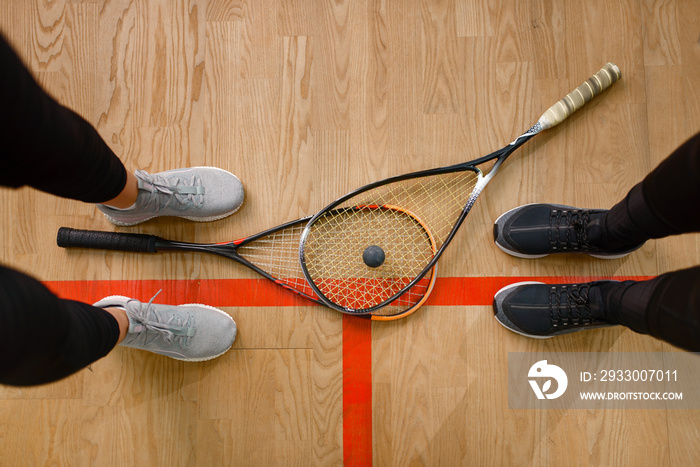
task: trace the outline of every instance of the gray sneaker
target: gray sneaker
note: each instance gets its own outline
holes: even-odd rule
[[[520,282],[506,286],[495,294],[493,302],[494,315],[498,322],[511,331],[532,338],[542,339],[589,329],[593,329],[618,325],[607,314],[602,287],[615,281],[595,281],[586,283],[572,284],[546,284],[539,282]]]
[[[195,168],[178,169],[152,174],[139,170],[135,171],[139,192],[135,205],[132,209],[123,210],[104,205],[98,205],[98,209],[103,212],[110,222],[120,226],[131,226],[159,216],[175,216],[194,221],[211,221],[223,218],[232,214],[238,210],[244,199],[244,192],[240,180],[234,175],[222,169],[211,167],[193,167]]]
[[[129,319],[129,331],[120,345],[149,351],[183,361],[201,361],[213,359],[228,351],[236,338],[237,328],[233,319],[223,311],[209,306],[198,304],[189,304],[176,306],[153,304],[154,296],[147,304],[137,300],[122,296],[109,296],[93,305],[101,308],[116,307],[124,309]]]
[[[585,253],[597,258],[606,259],[617,259],[629,254],[642,246],[641,244],[620,246],[594,242],[602,233],[602,223],[607,210],[595,209],[588,209],[552,204],[527,204],[513,209],[501,215],[495,222],[493,232],[496,245],[503,251],[511,255],[522,258],[538,258],[557,253]]]

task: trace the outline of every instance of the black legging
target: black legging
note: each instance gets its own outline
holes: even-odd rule
[[[0,34],[0,151],[0,185],[11,187],[27,185],[52,194],[91,203],[99,203],[115,198],[126,185],[127,173],[122,163],[90,124],[70,109],[63,107],[42,90]]]
[[[119,336],[119,329],[116,319],[106,311],[81,302],[59,299],[35,279],[10,269],[0,266],[0,383],[16,385],[33,385],[55,381],[74,373],[106,355],[114,348]]]
[[[14,52],[0,34],[0,185],[15,187],[26,185],[63,197],[97,203],[115,198],[126,186],[126,169],[89,123],[72,111],[60,105],[40,88]],[[59,299],[37,281],[14,270],[0,267],[0,384],[31,385],[58,380],[79,370],[107,354],[115,345],[119,335],[119,328],[115,318],[103,310],[83,303]]]
[[[653,238],[660,238],[683,233],[700,232],[700,134],[697,134],[678,148],[642,181],[631,189],[627,196],[610,210],[605,217],[606,234],[610,240],[619,244],[635,245]],[[648,334],[690,351],[700,351],[700,266],[668,273],[647,281],[627,281],[606,288],[606,307],[611,313],[611,319],[640,333]]]

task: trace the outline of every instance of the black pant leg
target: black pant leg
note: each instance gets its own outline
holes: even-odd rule
[[[601,244],[628,245],[636,245],[652,238],[660,238],[683,233],[700,232],[700,132],[679,147],[641,182],[632,188],[626,197],[612,208],[606,215],[604,221],[605,228]]]
[[[121,192],[126,184],[126,170],[121,162],[87,121],[71,110],[60,105],[40,87],[2,36],[0,37],[0,185],[15,187],[27,185],[59,196],[92,203],[104,202],[114,198]]]
[[[642,184],[642,191],[650,209],[665,227],[660,233],[650,229],[653,238],[661,238],[662,236],[693,232],[700,232],[700,132],[680,147],[645,178]]]
[[[605,216],[602,244],[627,245],[636,245],[653,238],[660,238],[685,233],[700,232],[700,132],[687,141],[678,148],[638,184],[633,187],[625,198],[614,206]],[[647,281],[631,281],[605,286],[606,307],[610,319],[643,334],[649,334],[686,350],[700,351],[700,266],[668,273]]]
[[[104,310],[79,302],[59,299],[39,282],[19,272],[0,266],[0,383],[21,386],[42,384],[58,380],[74,373],[106,355],[114,348],[119,336],[119,327],[115,318]]]
[[[650,334],[658,338],[684,349],[696,352],[700,352],[700,266],[669,273],[659,276],[647,308],[646,321]]]
[[[612,283],[602,287],[609,319],[626,326],[639,333],[651,335],[680,348],[696,352],[700,351],[700,265],[692,268],[667,273],[647,281],[628,281],[620,283]]]

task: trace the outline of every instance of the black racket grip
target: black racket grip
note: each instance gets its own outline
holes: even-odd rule
[[[163,239],[156,236],[144,234],[136,234],[96,231],[74,229],[65,227],[61,227],[58,232],[57,237],[57,243],[59,247],[66,248],[77,247],[81,248],[115,250],[118,251],[151,253],[156,253],[156,242]]]

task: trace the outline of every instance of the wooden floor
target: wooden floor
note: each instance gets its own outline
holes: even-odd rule
[[[441,278],[589,277],[650,276],[700,263],[700,238],[696,235],[653,241],[625,259],[604,261],[570,256],[523,261],[504,254],[492,243],[492,223],[501,213],[520,204],[542,202],[609,208],[700,126],[700,3],[696,0],[288,0],[3,0],[0,4],[0,27],[40,81],[56,98],[91,121],[128,168],[155,171],[209,164],[235,172],[245,184],[245,207],[228,219],[206,224],[163,218],[131,228],[114,228],[93,206],[59,199],[28,189],[0,190],[0,261],[45,281],[82,281],[87,290],[137,294],[146,302],[161,287],[160,303],[179,296],[167,284],[223,284],[218,279],[255,279],[253,274],[223,259],[187,254],[155,256],[60,250],[54,243],[59,226],[152,233],[187,241],[213,242],[235,239],[310,213],[351,189],[389,175],[465,161],[501,147],[530,126],[544,110],[610,60],[622,68],[623,80],[564,125],[539,136],[507,161],[478,202],[439,266]],[[346,429],[371,434],[369,457],[375,465],[700,465],[700,413],[675,410],[510,410],[507,401],[507,352],[526,351],[675,351],[671,346],[622,328],[584,332],[545,341],[529,340],[499,327],[487,302],[425,307],[408,319],[371,326],[371,421],[347,425],[350,375],[344,371],[344,319],[339,313],[311,306],[229,306],[214,289],[197,299],[222,308],[238,322],[239,334],[232,350],[212,363],[188,364],[123,347],[63,382],[30,389],[0,387],[0,465],[334,465],[357,460]]]

